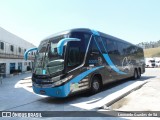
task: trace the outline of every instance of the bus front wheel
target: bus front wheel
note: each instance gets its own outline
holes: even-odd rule
[[[101,85],[100,78],[96,76],[95,75],[92,79],[91,84],[91,90],[90,88],[91,94],[99,93],[98,92],[100,91],[101,87]]]

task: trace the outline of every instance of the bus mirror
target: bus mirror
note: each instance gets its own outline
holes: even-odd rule
[[[32,51],[39,49],[37,48],[30,48],[32,49],[28,49],[24,54],[24,59],[27,60],[28,58],[28,53]]]
[[[58,55],[62,56],[63,52],[63,47],[67,42],[72,41],[80,41],[80,39],[76,38],[65,38],[61,40],[60,40],[57,45],[57,49]]]

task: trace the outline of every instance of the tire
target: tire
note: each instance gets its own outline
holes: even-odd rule
[[[91,81],[91,85],[90,92],[91,94],[95,94],[99,92],[101,89],[101,84],[100,79],[96,76],[94,76]]]
[[[134,80],[138,79],[138,74],[137,69],[134,70],[134,74],[133,78]]]
[[[141,76],[141,72],[139,68],[137,71],[137,78],[139,79]]]

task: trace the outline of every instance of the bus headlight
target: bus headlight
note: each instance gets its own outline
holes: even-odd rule
[[[62,84],[63,83],[62,80],[58,80],[60,81],[55,82],[54,85],[57,86]]]
[[[65,82],[72,78],[72,75],[71,75],[67,77],[54,83],[55,87],[56,86],[60,85]]]

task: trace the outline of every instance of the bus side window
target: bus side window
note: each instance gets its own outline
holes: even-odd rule
[[[81,32],[74,32],[70,34],[70,37],[73,38],[78,38],[82,41],[78,42],[79,43],[75,45],[79,47],[79,54],[78,58],[80,59],[79,62],[79,64],[82,64],[84,59],[85,54],[88,44],[89,40],[91,36],[90,34]]]
[[[108,54],[115,54],[119,55],[120,53],[118,49],[118,45],[117,41],[107,38],[102,37],[102,39],[105,49],[106,50]]]
[[[76,66],[80,64],[80,58],[79,60],[80,56],[79,58],[80,51],[79,47],[70,47],[68,53],[68,62],[67,66],[72,67],[72,66]]]
[[[116,41],[109,40],[105,41],[107,42],[107,47],[106,48],[109,54],[113,54],[117,53],[117,46],[115,42]]]
[[[91,53],[94,52],[99,52],[98,48],[97,48],[96,44],[92,44]]]

